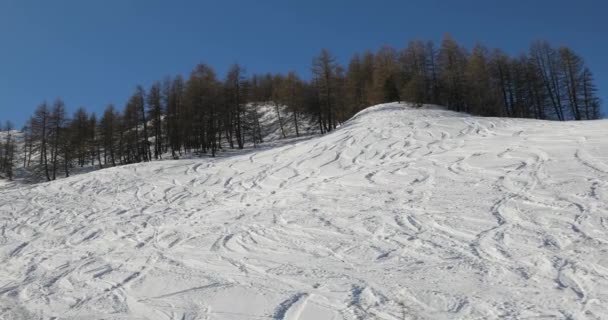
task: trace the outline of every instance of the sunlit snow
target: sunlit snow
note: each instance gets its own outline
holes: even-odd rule
[[[328,135],[285,142],[272,149],[252,150],[227,157],[149,162],[101,170],[48,183],[0,185],[0,318],[11,319],[353,319],[438,319],[510,317],[608,318],[608,121],[556,122],[518,119],[473,117],[431,106],[416,109],[395,103],[368,108]]]

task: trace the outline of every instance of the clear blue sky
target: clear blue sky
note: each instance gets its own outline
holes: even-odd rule
[[[374,50],[386,43],[401,49],[410,39],[438,40],[448,31],[457,41],[470,48],[477,40],[489,47],[500,47],[513,54],[526,51],[534,39],[546,39],[556,46],[569,45],[582,56],[595,74],[602,99],[608,104],[608,16],[607,1],[519,0],[506,1],[472,0],[362,1],[350,0],[267,1],[103,0],[0,0],[0,121],[10,119],[20,126],[41,101],[63,97],[70,111],[80,106],[99,113],[109,102],[121,107],[138,83],[147,86],[167,75],[186,74],[199,62],[210,63],[221,76],[230,64],[238,62],[246,66],[248,72],[285,72],[293,69],[308,77],[312,57],[323,47],[329,48],[344,64],[355,51]]]

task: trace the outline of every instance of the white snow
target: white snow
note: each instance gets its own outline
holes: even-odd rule
[[[608,121],[564,122],[472,117],[429,106],[416,110],[401,104],[387,104],[368,108],[331,134],[273,148],[214,159],[163,161],[107,169],[38,185],[11,184],[0,188],[0,319],[368,319],[547,318],[597,319],[608,318]]]
[[[280,118],[280,123],[275,104],[271,102],[267,102],[259,104],[253,105],[249,103],[248,108],[255,108],[259,116],[259,120],[264,141],[275,141],[283,138],[283,133],[281,130],[281,124],[282,124],[285,137],[290,138],[296,137],[295,121],[294,120],[293,113],[285,106],[279,106]],[[317,122],[308,115],[304,114],[298,114],[298,132],[300,136],[307,136],[320,133]]]

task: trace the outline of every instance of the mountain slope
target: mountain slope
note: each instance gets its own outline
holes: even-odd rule
[[[297,114],[297,125],[298,129],[296,133],[296,123],[292,112],[285,106],[279,106],[278,110],[274,103],[269,102],[245,105],[245,114],[250,115],[257,114],[262,142],[253,144],[250,128],[247,128],[245,136],[245,148],[266,149],[298,140],[309,138],[320,133],[318,125],[309,114]],[[45,181],[45,177],[39,164],[40,153],[34,147],[33,154],[27,156],[33,161],[25,168],[23,158],[26,156],[24,148],[24,132],[13,130],[11,134],[15,147],[13,179],[18,182],[33,183]],[[99,163],[93,164],[88,160],[83,167],[74,164],[75,160],[71,160],[70,175],[77,175],[99,170]],[[222,139],[223,149],[218,152],[218,156],[227,156],[243,151],[231,149],[226,139]],[[11,181],[7,181],[4,173],[0,171],[0,188],[15,185]],[[196,153],[180,154],[184,158],[198,158],[209,155]],[[6,141],[7,135],[6,131],[0,131],[0,144]],[[173,158],[171,152],[167,151],[162,158],[167,159]],[[253,119],[246,119],[247,125],[253,127]],[[61,179],[65,177],[62,169],[56,178]],[[155,136],[149,136],[150,145],[154,144]],[[152,127],[153,123],[148,121],[148,126]],[[110,166],[109,162],[103,166]]]
[[[0,318],[122,319],[357,319],[541,317],[601,318],[608,316],[608,181],[608,121],[565,123],[527,120],[472,117],[432,107],[413,109],[401,104],[386,104],[366,109],[336,131],[325,136],[270,149],[219,159],[165,161],[112,168],[44,184],[0,189]]]

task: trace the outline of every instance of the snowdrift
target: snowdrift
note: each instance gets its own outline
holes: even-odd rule
[[[398,319],[513,318],[608,318],[608,121],[560,122],[472,117],[430,106],[414,109],[402,104],[388,104],[367,108],[330,135],[226,158],[166,161],[107,169],[48,183],[0,188],[0,318],[15,319]]]

